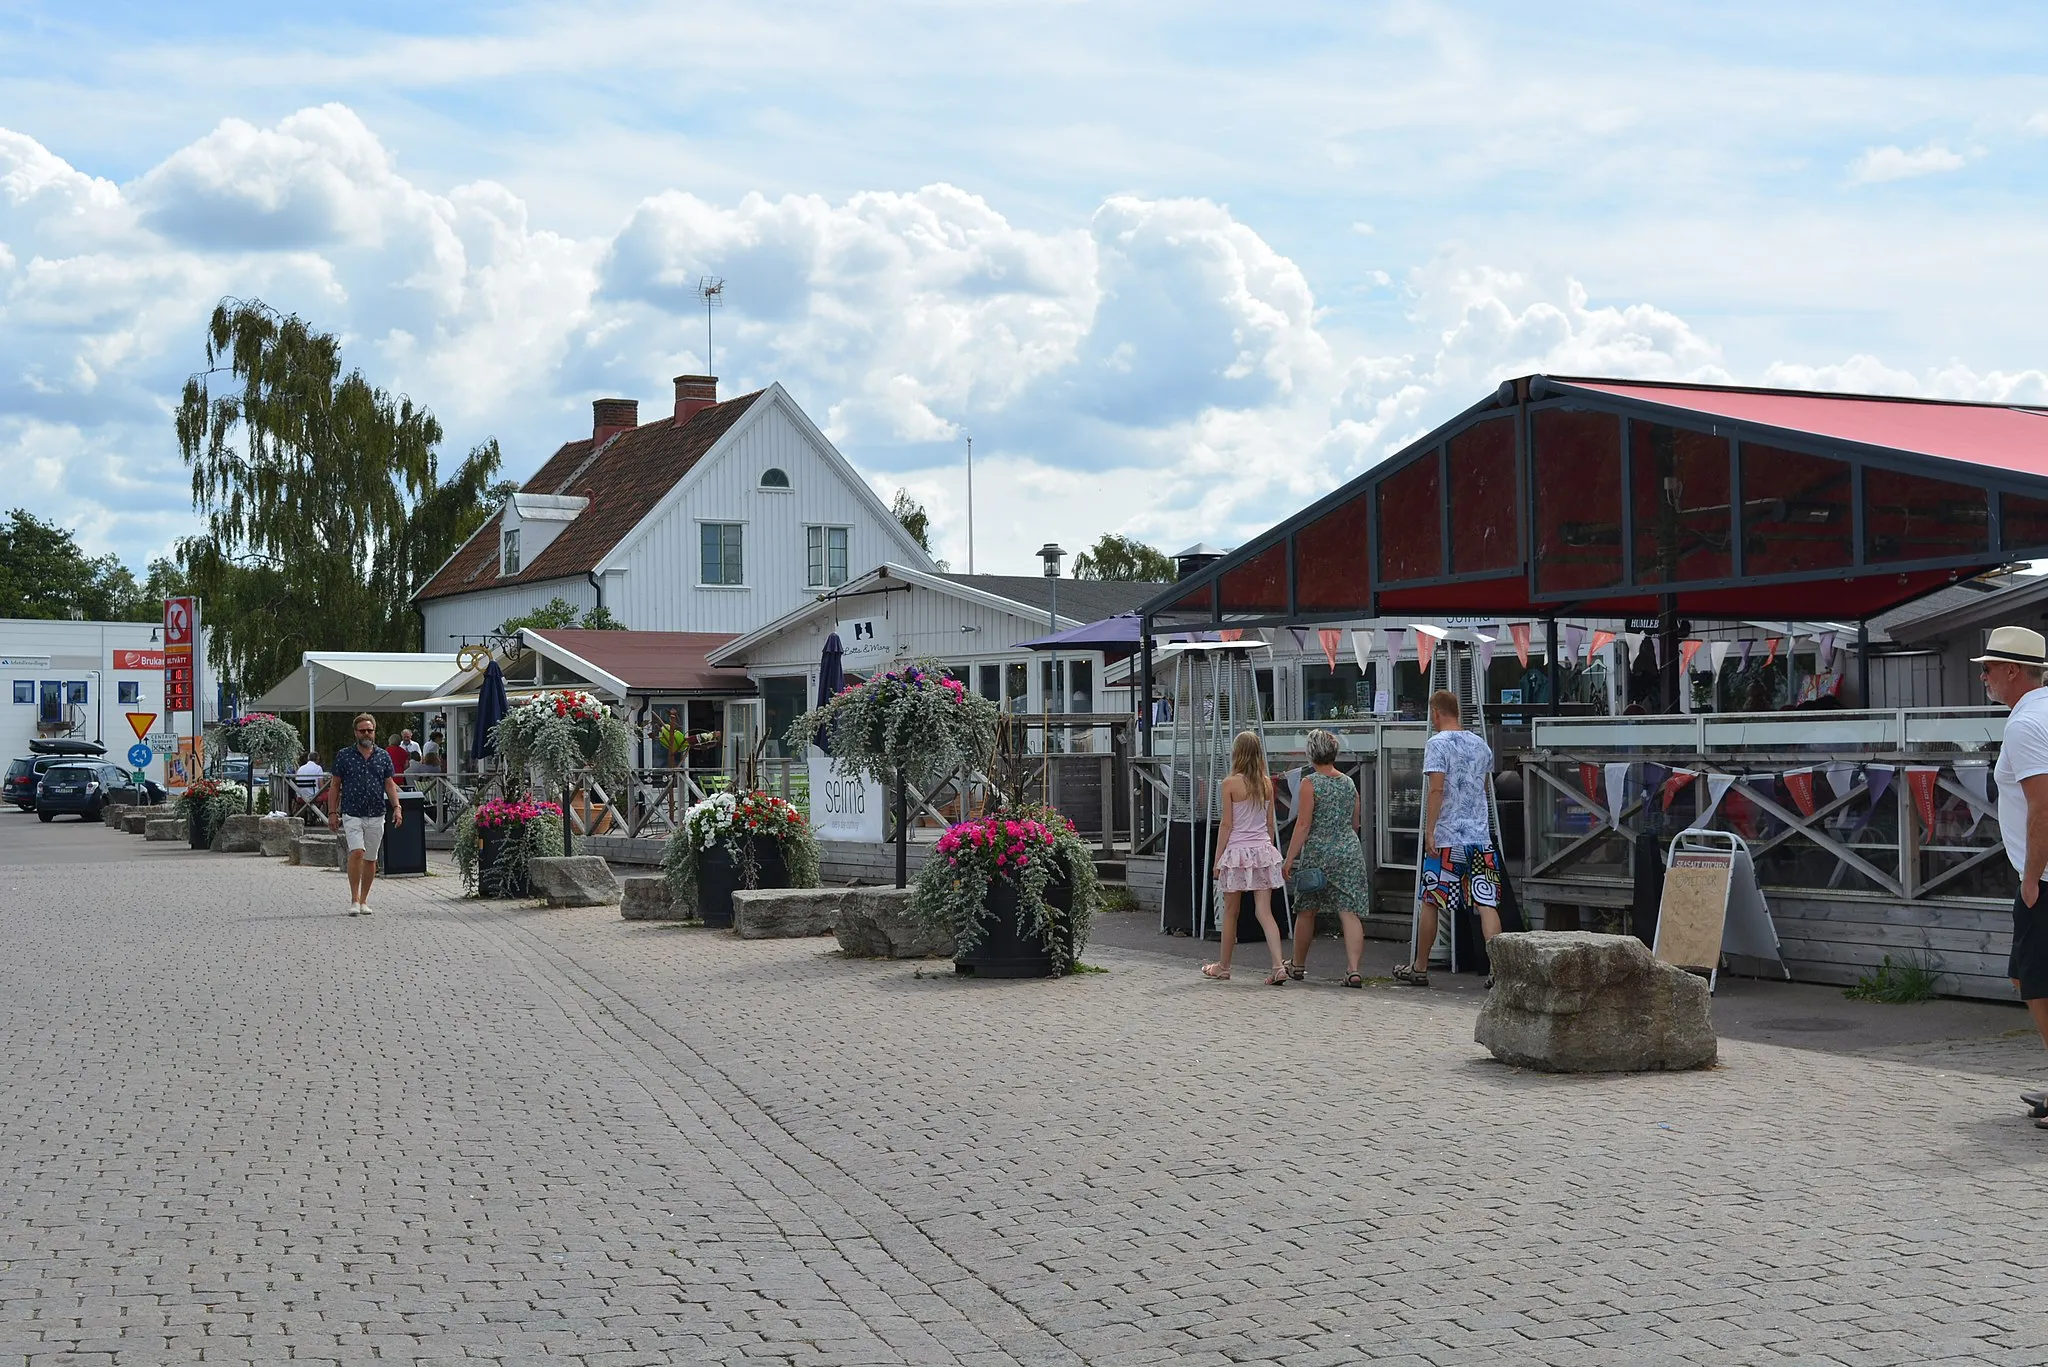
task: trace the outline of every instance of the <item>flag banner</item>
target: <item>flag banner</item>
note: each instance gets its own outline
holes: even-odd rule
[[[1725,664],[1727,657],[1731,650],[1733,643],[1725,640],[1711,642],[1708,648],[1709,659],[1712,670],[1718,676]]]
[[[1389,661],[1396,664],[1402,659],[1404,629],[1396,627],[1386,629],[1386,649]]]
[[[1829,631],[1821,634],[1816,638],[1819,666],[1824,671],[1831,667],[1835,651],[1837,632]]]
[[[1628,777],[1632,766],[1631,762],[1608,763],[1605,768],[1610,823],[1618,827],[1621,819],[1621,814],[1626,802]]]
[[[1746,670],[1749,666],[1753,650],[1756,644],[1755,640],[1751,638],[1745,638],[1740,643],[1740,650],[1739,669]]]
[[[1626,645],[1629,657],[1629,663],[1632,669],[1635,660],[1640,651],[1645,635],[1641,632],[1623,632],[1620,638]]]
[[[1764,640],[1767,652],[1766,657],[1763,663],[1765,667],[1770,666],[1774,661],[1780,645],[1780,637],[1771,637]]]
[[[1339,629],[1319,629],[1318,638],[1332,673],[1336,670],[1338,651],[1342,641],[1342,633]]]
[[[1990,805],[1990,772],[1988,766],[1980,763],[1955,763],[1952,767],[1960,784],[1980,803]],[[1986,814],[1982,808],[1973,809],[1970,833],[1974,833]]]
[[[1668,766],[1644,761],[1640,775],[1642,798],[1646,811],[1653,795],[1659,794],[1673,771]]]
[[[1612,643],[1616,638],[1615,632],[1605,630],[1594,630],[1591,634],[1590,642],[1588,646],[1588,657],[1595,655]]]
[[[1603,807],[1601,791],[1601,768],[1596,762],[1581,762],[1579,767],[1582,789],[1596,807]]]
[[[1677,795],[1698,776],[1697,771],[1678,769],[1672,772],[1662,785],[1661,794],[1662,809],[1668,812]]]
[[[1887,764],[1865,764],[1864,775],[1873,808],[1888,790],[1895,773],[1895,767]]]
[[[1922,822],[1924,836],[1929,840],[1933,838],[1936,813],[1936,797],[1939,766],[1906,766],[1905,770],[1913,802]]]
[[[1354,660],[1362,674],[1369,666],[1376,638],[1373,630],[1353,630],[1351,634],[1351,642]],[[1305,638],[1302,644],[1305,650]]]
[[[1708,801],[1688,829],[1705,829],[1717,810],[1723,798],[1736,779],[1734,775],[1718,773],[1705,774],[1708,791]]]
[[[1810,767],[1786,771],[1782,776],[1782,780],[1802,815],[1811,818],[1816,810],[1814,787],[1814,770]]]
[[[1532,624],[1525,622],[1512,624],[1509,629],[1519,663],[1525,670],[1529,665]]]
[[[1824,766],[1823,771],[1830,788],[1837,799],[1848,797],[1853,788],[1855,765],[1846,763],[1835,763]]]
[[[1681,652],[1680,656],[1681,672],[1689,673],[1695,658],[1705,643],[1699,639],[1686,639],[1681,644]]]
[[[1483,680],[1490,667],[1496,648],[1496,640],[1482,637],[1477,643],[1477,650],[1479,665],[1479,671]]]
[[[1437,644],[1437,637],[1431,633],[1418,629],[1416,631],[1416,645],[1419,667],[1425,677],[1425,683],[1430,670]]]
[[[1665,657],[1665,644],[1664,637],[1661,632],[1651,635],[1653,653],[1657,668],[1661,671],[1664,665]]]
[[[1569,624],[1565,628],[1565,654],[1567,660],[1575,662],[1580,658],[1581,648],[1585,640],[1585,627]]]
[[[1296,651],[1305,652],[1308,645],[1308,633],[1306,629],[1298,628],[1289,628],[1295,643]]]
[[[1218,632],[1218,639],[1222,642],[1228,643],[1240,641],[1244,634],[1243,629],[1223,629]]]
[[[1278,630],[1271,628],[1261,628],[1257,630],[1258,637],[1269,647],[1275,646],[1278,638]]]

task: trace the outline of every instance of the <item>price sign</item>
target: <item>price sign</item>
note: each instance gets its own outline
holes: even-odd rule
[[[192,712],[195,708],[194,645],[198,627],[198,601],[189,597],[165,598],[163,615],[164,627],[164,705],[168,713]]]

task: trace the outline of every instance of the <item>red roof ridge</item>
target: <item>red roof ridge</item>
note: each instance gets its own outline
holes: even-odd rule
[[[1904,395],[1872,394],[1847,391],[1806,390],[1764,386],[1753,386],[1683,381],[1551,375],[1538,377],[1554,383],[1583,386],[1619,386],[1756,395],[1769,395],[1802,399],[1897,403],[2010,410],[2048,417],[2048,405],[2035,405],[1989,400],[1966,400]]]

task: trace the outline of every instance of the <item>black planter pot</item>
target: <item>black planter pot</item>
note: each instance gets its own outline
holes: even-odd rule
[[[205,803],[195,803],[191,808],[188,819],[188,839],[190,848],[194,850],[205,850],[210,848],[211,834],[205,823]]]
[[[703,852],[698,864],[699,915],[705,926],[730,928],[734,919],[732,894],[744,887],[736,862],[722,843]],[[771,837],[750,837],[758,875],[756,888],[784,888],[788,886],[788,876],[780,843]]]
[[[498,864],[499,857],[507,842],[502,830],[486,830],[480,834],[480,848],[478,874],[478,884],[481,895],[491,898],[512,898],[529,896],[531,891],[526,869],[499,869]]]
[[[1053,954],[1024,932],[1020,924],[1020,898],[1015,884],[999,879],[990,883],[987,905],[990,918],[981,942],[970,952],[955,955],[956,973],[992,978],[1039,978],[1052,976],[1055,970]],[[1071,911],[1072,887],[1063,877],[1047,886],[1045,900],[1064,911]]]

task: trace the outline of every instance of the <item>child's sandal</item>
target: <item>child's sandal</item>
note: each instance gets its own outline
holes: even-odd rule
[[[1347,975],[1342,984],[1345,988],[1362,989],[1364,983],[1360,974],[1354,972]]]
[[[1265,985],[1284,985],[1289,981],[1290,973],[1285,966],[1274,968],[1265,979]]]
[[[1218,963],[1208,963],[1203,966],[1201,971],[1204,978],[1213,981],[1228,981],[1231,975],[1229,969],[1223,967]]]

